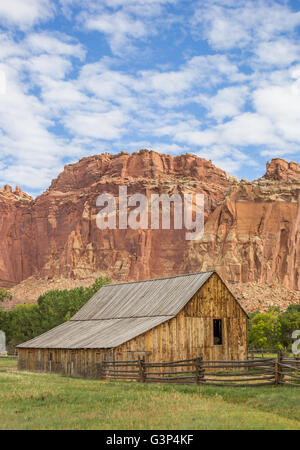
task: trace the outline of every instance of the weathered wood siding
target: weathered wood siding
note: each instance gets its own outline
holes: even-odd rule
[[[192,358],[202,355],[205,360],[223,359],[228,360],[240,360],[247,359],[248,350],[247,343],[247,333],[248,321],[247,316],[225,285],[215,272],[176,317],[137,337],[111,350],[101,349],[66,350],[62,349],[19,349],[19,369],[22,370],[55,372],[68,375],[90,377],[99,377],[100,363],[104,358],[112,360],[134,360],[143,355],[149,361],[168,361]],[[213,345],[213,319],[222,319],[222,327],[223,341],[222,345]]]
[[[54,349],[26,349],[20,348],[18,355],[18,370],[38,371],[68,375],[92,378],[99,378],[101,368],[100,364],[107,350],[95,349],[82,349],[76,350]]]
[[[209,360],[217,359],[230,360],[240,360],[247,359],[248,350],[247,341],[247,335],[248,321],[247,316],[238,303],[217,274],[213,274],[180,313],[176,317],[114,349],[114,359],[129,359],[128,354],[133,359],[144,355],[148,361],[168,361],[194,358],[202,354],[204,359]],[[213,319],[222,319],[223,345],[213,345]]]

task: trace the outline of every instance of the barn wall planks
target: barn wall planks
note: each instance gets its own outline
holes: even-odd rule
[[[247,333],[248,321],[247,316],[243,310],[217,274],[213,274],[186,306],[176,317],[149,331],[121,345],[114,350],[116,359],[127,359],[127,354],[132,354],[133,359],[143,355],[149,362],[156,361],[168,361],[193,358],[203,354],[203,358],[208,360],[215,359],[240,360],[247,359],[248,350],[247,343]],[[213,318],[222,319],[223,345],[213,345]]]
[[[65,350],[63,349],[19,349],[18,370],[38,371],[54,373],[65,375],[77,376],[91,378],[100,378],[101,363],[107,350],[95,349]]]
[[[214,273],[179,313],[176,317],[113,349],[82,349],[78,350],[54,349],[19,349],[19,370],[43,371],[75,376],[99,378],[102,359],[113,360],[135,360],[139,357],[145,356],[146,360],[150,362],[159,361],[172,361],[197,357],[202,353],[204,360],[246,360],[248,355],[247,338],[248,317],[218,275]],[[222,319],[223,345],[213,345],[213,319]]]

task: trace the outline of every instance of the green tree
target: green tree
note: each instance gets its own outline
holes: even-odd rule
[[[4,302],[6,300],[11,300],[12,296],[12,294],[6,289],[0,289],[0,302]]]
[[[283,347],[282,343],[280,341],[281,333],[280,312],[278,309],[272,309],[266,313],[257,313],[253,315],[250,322],[249,335],[249,346],[255,348],[259,348],[270,349],[277,348],[279,349]]]
[[[3,328],[6,334],[7,342],[10,345],[14,346],[20,343],[30,339],[37,335],[41,331],[40,322],[40,316],[38,306],[37,304],[20,304],[13,309],[5,313],[4,324]]]
[[[286,348],[290,350],[293,342],[293,340],[291,337],[294,330],[300,330],[300,307],[298,311],[297,308],[290,308],[281,314],[279,318],[280,324],[280,342],[284,348]]]

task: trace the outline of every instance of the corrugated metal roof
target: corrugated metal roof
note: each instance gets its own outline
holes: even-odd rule
[[[213,271],[193,274],[135,282],[105,285],[67,322],[37,337],[18,346],[22,348],[64,348],[68,349],[89,348],[113,348],[139,335],[176,316],[214,272]]]
[[[194,274],[158,279],[148,280],[137,282],[125,283],[108,285],[104,286],[74,315],[71,320],[87,320],[108,319],[134,317],[149,317],[165,315],[174,316],[178,313],[205,282],[210,277],[213,271]]]
[[[56,348],[71,349],[94,348],[112,348],[118,346],[127,341],[145,332],[170,319],[170,316],[156,316],[158,317],[144,318],[110,319],[111,320],[93,320],[77,321],[71,320],[62,324],[43,334],[17,347],[21,348]]]

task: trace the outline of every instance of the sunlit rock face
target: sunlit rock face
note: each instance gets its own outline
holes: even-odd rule
[[[267,163],[267,171],[263,178],[274,180],[286,180],[290,179],[291,180],[295,179],[296,180],[300,180],[300,166],[295,162],[288,162],[280,158],[276,158],[271,161],[271,163]]]
[[[50,188],[34,200],[18,188],[14,191],[7,185],[0,192],[0,280],[12,283],[18,283],[31,276],[41,279],[55,280],[60,278],[82,280],[101,274],[109,275],[114,280],[137,280],[193,272],[216,268],[227,282],[238,283],[244,282],[277,283],[291,289],[300,289],[300,234],[300,213],[299,209],[300,169],[298,164],[276,159],[267,164],[266,176],[252,182],[240,181],[217,168],[210,162],[189,153],[175,157],[146,150],[130,154],[124,151],[117,155],[105,154],[84,158],[77,163],[66,166],[64,170],[51,184]],[[185,236],[186,230],[99,230],[96,224],[97,207],[96,200],[99,194],[108,192],[118,197],[119,185],[127,185],[129,195],[143,192],[149,199],[152,193],[203,193],[205,197],[205,232],[201,241],[186,241]]]

